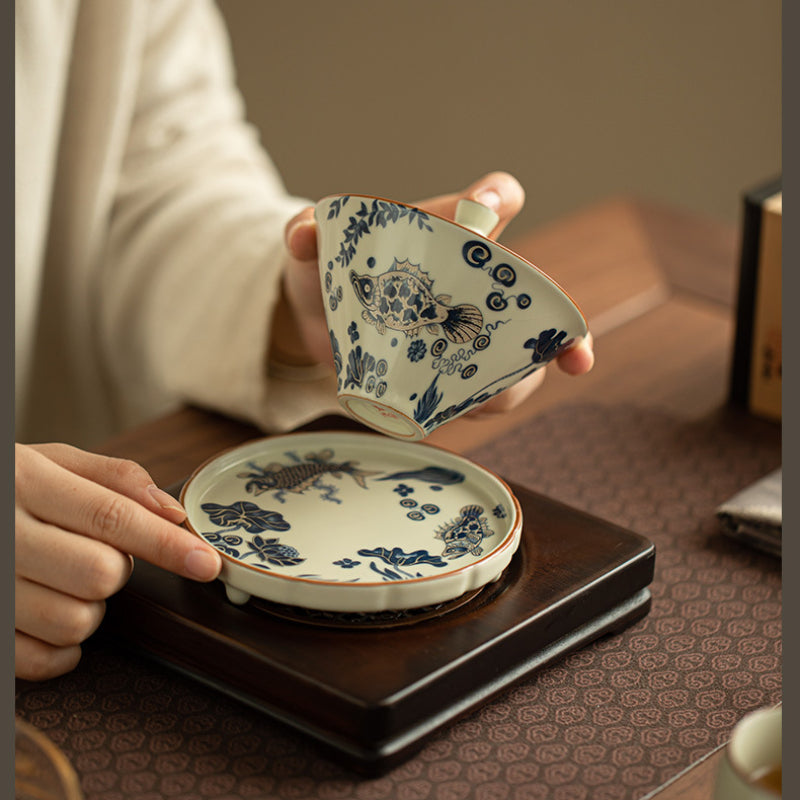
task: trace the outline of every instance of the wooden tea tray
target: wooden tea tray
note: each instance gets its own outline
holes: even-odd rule
[[[128,646],[252,706],[310,736],[334,751],[336,761],[368,774],[381,774],[417,750],[428,735],[482,704],[536,670],[606,634],[617,632],[648,613],[654,564],[654,545],[642,536],[510,483],[523,508],[524,526],[520,548],[499,580],[470,596],[445,605],[393,617],[389,614],[362,621],[335,615],[319,616],[258,601],[240,607],[227,602],[221,583],[197,584],[139,561],[127,587],[109,602],[104,630]]]

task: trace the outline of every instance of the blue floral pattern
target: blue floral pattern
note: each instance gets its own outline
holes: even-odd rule
[[[439,376],[438,372],[431,383],[417,403],[413,415],[416,422],[424,424],[434,412],[443,398],[443,394],[437,387],[437,383]]]
[[[251,502],[241,501],[228,505],[224,505],[213,503],[205,503],[200,506],[207,513],[211,522],[217,526],[235,529],[240,528],[252,533],[262,532],[266,530],[284,531],[289,530],[290,526],[280,513],[263,509]]]
[[[340,567],[344,569],[352,569],[360,565],[361,561],[357,561],[350,558],[343,558],[333,562],[334,565]]]
[[[425,356],[427,347],[424,341],[418,339],[411,342],[408,348],[407,355],[409,360],[413,362],[419,361]]]
[[[415,223],[420,230],[432,231],[427,214],[419,209],[400,205],[374,198],[370,206],[362,200],[359,208],[349,217],[347,226],[343,232],[343,238],[336,261],[347,267],[355,256],[358,243],[365,236],[369,234],[372,227],[377,226],[384,228],[389,224],[404,220],[411,225]],[[350,199],[349,195],[332,201],[328,214],[328,219],[337,217]]]
[[[362,349],[361,345],[357,345],[348,355],[347,371],[344,383],[345,388],[354,387],[362,387],[367,373],[373,370],[375,365],[375,357]]]
[[[380,567],[374,562],[370,562],[370,568],[382,576],[386,580],[400,580],[422,576],[420,572],[410,572],[401,568],[421,564],[429,564],[437,568],[446,567],[446,563],[441,557],[432,555],[426,550],[419,549],[409,553],[404,552],[399,546],[390,549],[383,547],[378,547],[373,549],[359,549],[358,554],[364,557],[373,557],[379,559],[394,569]]]
[[[249,543],[249,549],[242,555],[242,561],[253,555],[260,561],[273,566],[282,567],[294,566],[305,561],[294,547],[283,544],[276,538],[265,539],[257,534]]]
[[[204,503],[200,506],[213,524],[232,530],[241,529],[254,536],[248,537],[218,532],[206,532],[202,534],[208,542],[227,555],[246,562],[255,558],[263,568],[267,569],[271,566],[284,567],[297,565],[305,561],[294,547],[282,543],[276,538],[263,538],[260,533],[267,530],[288,531],[291,526],[280,513],[263,509],[249,501],[238,501],[231,504]]]
[[[215,531],[210,532],[205,532],[202,534],[205,539],[217,549],[226,554],[235,558],[239,556],[240,548],[244,541],[243,537],[233,534],[225,534]]]
[[[531,361],[536,364],[547,363],[555,358],[558,354],[572,343],[572,340],[564,342],[567,332],[562,330],[557,332],[555,328],[551,328],[541,332],[538,337],[529,338],[522,347],[532,350]]]

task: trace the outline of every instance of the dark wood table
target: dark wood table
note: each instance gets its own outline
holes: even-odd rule
[[[544,385],[522,406],[505,415],[475,419],[462,418],[434,432],[430,442],[466,454],[568,403],[588,402],[612,407],[628,403],[690,423],[712,417],[726,406],[734,326],[734,306],[739,236],[734,227],[644,200],[624,197],[609,199],[539,229],[508,244],[547,272],[568,289],[584,310],[595,338],[596,366],[590,374],[576,379],[549,368]],[[136,460],[146,467],[160,486],[169,486],[184,478],[201,462],[227,447],[260,434],[253,427],[198,408],[182,408],[111,439],[102,448],[105,453]],[[718,749],[649,795],[659,799],[709,800],[714,776],[721,753]]]

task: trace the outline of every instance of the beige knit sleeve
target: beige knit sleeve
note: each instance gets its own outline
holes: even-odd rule
[[[152,4],[153,18],[144,51],[133,118],[117,185],[110,238],[102,275],[101,322],[105,357],[120,391],[119,399],[129,420],[177,400],[196,404],[251,421],[267,429],[283,430],[336,408],[334,378],[327,370],[314,369],[288,374],[267,367],[271,313],[277,299],[280,276],[287,256],[283,242],[284,226],[308,201],[289,196],[251,126],[246,123],[241,99],[235,87],[225,31],[214,5],[196,0],[161,0]]]

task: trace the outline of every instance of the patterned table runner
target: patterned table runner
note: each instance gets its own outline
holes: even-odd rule
[[[551,411],[470,454],[476,461],[537,491],[648,536],[657,548],[652,610],[648,616],[624,632],[573,653],[432,738],[419,754],[381,779],[362,779],[332,762],[308,739],[216,692],[150,662],[119,653],[101,641],[89,646],[78,669],[62,678],[17,690],[17,713],[47,733],[66,753],[81,777],[86,800],[182,800],[256,798],[447,800],[639,800],[724,742],[736,721],[749,710],[781,701],[781,562],[723,537],[713,512],[724,499],[781,464],[780,432],[773,426],[726,414],[691,424],[660,413],[631,407],[577,405]]]

